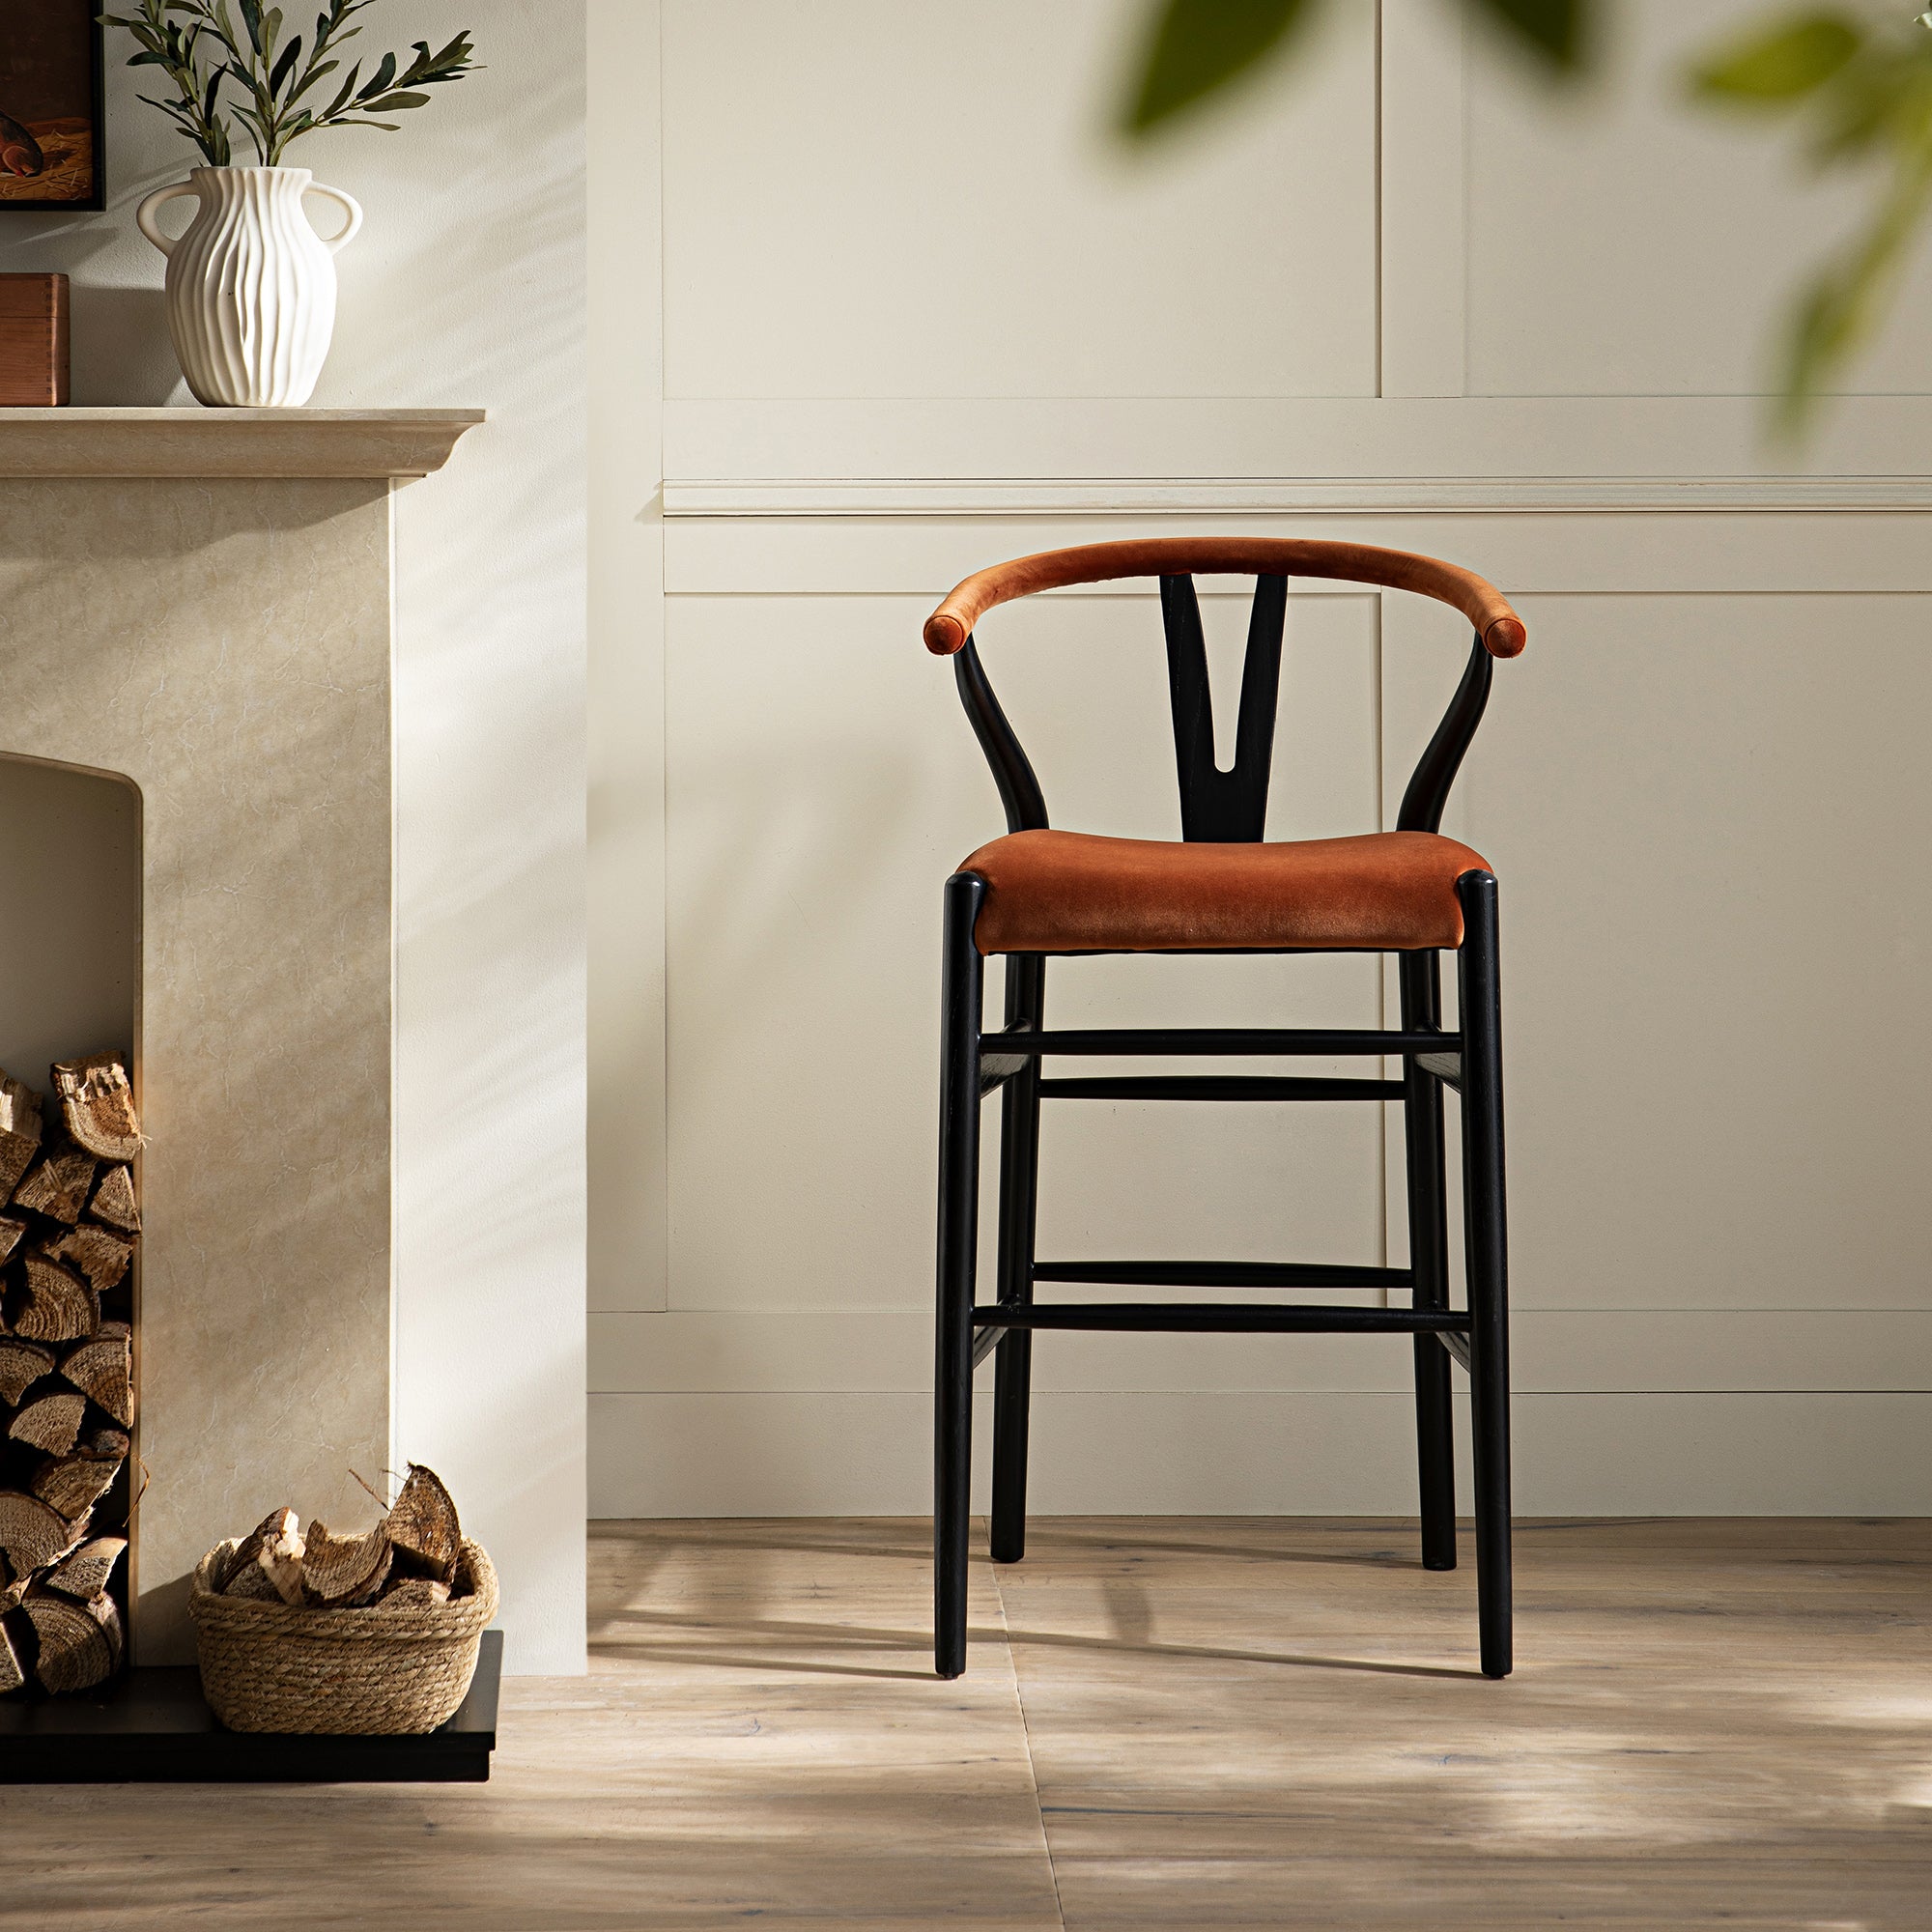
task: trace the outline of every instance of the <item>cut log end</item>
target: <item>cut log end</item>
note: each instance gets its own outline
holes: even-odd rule
[[[34,1674],[45,1690],[58,1695],[90,1690],[108,1680],[119,1668],[125,1647],[119,1611],[112,1599],[103,1594],[84,1604],[59,1594],[37,1590],[29,1594],[22,1606],[40,1640]]]
[[[72,1063],[55,1064],[50,1070],[51,1083],[62,1108],[65,1126],[76,1145],[103,1160],[128,1163],[141,1151],[142,1136],[124,1056],[117,1052],[102,1052]]]
[[[448,1585],[454,1579],[463,1544],[458,1512],[449,1492],[434,1471],[423,1465],[410,1463],[407,1477],[387,1519],[387,1534],[396,1553],[397,1568],[407,1575],[426,1577]]]
[[[0,1548],[14,1577],[29,1577],[55,1564],[84,1542],[85,1510],[78,1519],[67,1516],[41,1493],[0,1492]]]
[[[127,1435],[104,1430],[68,1455],[44,1463],[32,1479],[33,1495],[73,1524],[82,1524],[90,1512],[109,1491],[126,1461],[129,1446]]]
[[[86,1398],[78,1393],[50,1393],[19,1408],[8,1430],[10,1439],[25,1443],[50,1456],[64,1456],[74,1448],[85,1413]]]
[[[99,1164],[97,1156],[78,1147],[61,1146],[44,1151],[13,1192],[14,1206],[24,1208],[70,1226],[78,1221],[94,1182]]]
[[[80,1601],[90,1601],[104,1592],[114,1570],[128,1548],[127,1539],[117,1536],[105,1536],[87,1542],[48,1573],[44,1580],[49,1589]]]
[[[23,1264],[24,1290],[13,1326],[18,1335],[28,1340],[61,1342],[78,1340],[94,1335],[99,1328],[99,1297],[90,1284],[66,1264],[43,1253],[29,1253]]]
[[[4,1623],[0,1623],[0,1694],[6,1694],[22,1689],[27,1680],[10,1633]]]
[[[99,1334],[68,1351],[61,1364],[61,1375],[125,1429],[131,1426],[133,1419],[131,1339],[125,1323],[104,1324]],[[0,1351],[0,1373],[5,1373],[4,1351]]]
[[[12,1406],[18,1406],[26,1392],[37,1380],[52,1372],[55,1360],[48,1350],[13,1337],[0,1337],[0,1399]]]
[[[87,1222],[66,1230],[43,1245],[43,1253],[78,1271],[99,1294],[117,1287],[127,1274],[133,1256],[133,1244],[112,1230]]]
[[[130,1170],[126,1164],[109,1167],[101,1177],[86,1210],[90,1218],[128,1235],[139,1234],[141,1224]]]

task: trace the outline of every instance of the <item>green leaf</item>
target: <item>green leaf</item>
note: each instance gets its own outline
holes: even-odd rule
[[[297,36],[284,50],[271,72],[270,82],[270,91],[278,96],[300,56],[302,45],[301,36]]]
[[[358,107],[367,112],[379,112],[393,111],[428,105],[434,97],[420,93],[393,93],[369,101],[358,102]]]
[[[1308,0],[1163,0],[1151,23],[1144,64],[1122,116],[1122,129],[1131,136],[1144,136],[1254,71],[1283,50],[1292,34],[1314,11]]]
[[[306,70],[299,84],[290,96],[290,104],[299,101],[309,89],[332,72],[339,69],[340,63],[333,60],[327,60]]]
[[[358,97],[358,100],[367,100],[384,92],[393,83],[397,67],[396,56],[392,53],[384,55],[375,74]]]
[[[331,119],[347,105],[354,95],[360,71],[358,63],[352,71],[335,99],[324,112],[321,118],[326,121]]]
[[[1864,37],[1858,25],[1840,14],[1821,12],[1782,21],[1768,32],[1758,31],[1704,59],[1692,71],[1692,89],[1702,95],[1756,104],[1783,104],[1802,99],[1837,75],[1860,50]]]
[[[1592,0],[1476,0],[1499,24],[1525,42],[1538,54],[1560,70],[1576,70],[1582,65],[1593,9]]]

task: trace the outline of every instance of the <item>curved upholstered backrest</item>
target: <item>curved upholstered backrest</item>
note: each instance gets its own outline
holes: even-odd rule
[[[961,650],[982,613],[998,605],[1043,590],[1125,578],[1234,573],[1261,577],[1320,577],[1412,591],[1450,605],[1468,618],[1492,657],[1511,658],[1522,651],[1527,630],[1501,592],[1475,573],[1435,557],[1365,545],[1306,539],[1185,537],[1118,541],[1037,554],[989,567],[964,580],[948,595],[924,625],[924,642],[938,656]]]

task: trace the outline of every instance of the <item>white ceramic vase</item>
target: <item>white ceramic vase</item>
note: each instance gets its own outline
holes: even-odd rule
[[[174,345],[189,388],[203,405],[233,407],[300,407],[312,394],[330,347],[338,289],[333,258],[361,226],[362,210],[348,194],[316,184],[306,168],[204,167],[144,200],[135,217],[144,236],[167,257],[166,304]],[[340,234],[326,242],[311,225],[303,203],[311,193],[338,203],[348,219]],[[178,196],[198,199],[198,213],[179,242],[164,233],[155,219],[159,207]]]

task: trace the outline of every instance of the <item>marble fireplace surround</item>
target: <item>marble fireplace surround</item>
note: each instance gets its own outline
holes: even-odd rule
[[[359,1520],[370,1508],[348,1472],[375,1478],[390,1453],[392,876],[390,683],[393,490],[440,469],[482,412],[467,411],[0,410],[0,755],[66,764],[131,781],[142,798],[141,974],[134,1050],[147,1144],[140,1169],[145,1234],[136,1317],[140,1407],[135,1446],[149,1485],[137,1512],[130,1584],[135,1656],[146,1663],[191,1658],[185,1581],[203,1551],[282,1503]]]

